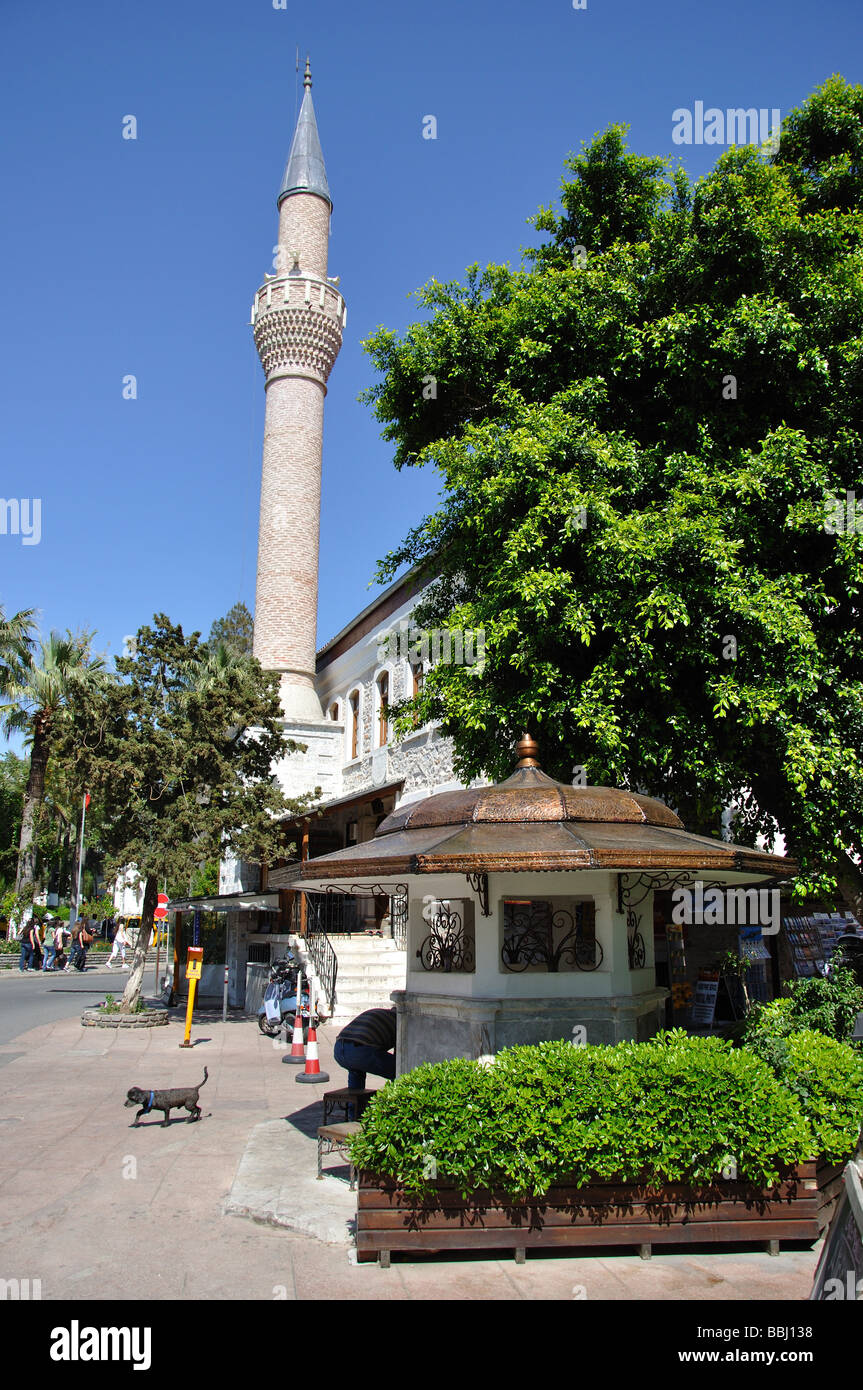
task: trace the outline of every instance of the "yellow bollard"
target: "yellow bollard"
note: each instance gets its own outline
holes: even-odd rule
[[[191,1046],[190,1038],[194,1005],[197,983],[201,976],[202,967],[203,947],[188,947],[186,977],[189,982],[189,989],[184,1040],[179,1046],[184,1049]]]

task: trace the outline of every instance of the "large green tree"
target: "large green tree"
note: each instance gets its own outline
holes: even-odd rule
[[[164,881],[185,883],[204,864],[229,851],[250,862],[265,862],[286,854],[281,814],[305,809],[305,801],[287,801],[272,775],[272,764],[297,747],[281,732],[277,677],[263,672],[255,658],[214,654],[195,632],[190,637],[161,614],[138,632],[133,655],[116,659],[118,682],[83,698],[74,713],[73,740],[65,750],[101,807],[101,840],[111,870],[133,865],[145,883],[141,929],[124,997],[124,1007],[129,1010],[139,997],[159,888]]]
[[[22,808],[28,773],[28,763],[11,751],[7,751],[0,759],[0,894],[14,885],[16,875]]]
[[[241,600],[234,604],[224,617],[213,622],[208,639],[209,646],[214,649],[222,645],[240,655],[251,655],[253,647],[254,619],[246,604]]]
[[[7,617],[4,606],[0,604],[0,697],[5,696],[17,681],[21,670],[29,662],[34,644],[34,625],[35,609],[23,610]]]
[[[6,890],[17,876],[18,846],[21,828],[22,809],[28,769],[26,762],[10,751],[0,761],[0,890]],[[24,610],[7,617],[4,605],[0,605],[0,706],[19,685],[21,677],[31,658],[35,639],[34,624],[35,610]]]
[[[443,476],[443,501],[379,567],[384,580],[409,563],[433,583],[417,617],[425,626],[484,631],[486,661],[471,666],[437,665],[399,723],[407,731],[416,717],[441,719],[462,776],[506,774],[520,729],[538,731],[547,768],[568,781],[579,766],[590,781],[640,787],[675,804],[691,827],[718,835],[722,808],[735,803],[737,838],[782,830],[810,888],[842,880],[859,891],[863,833],[863,673],[860,610],[863,514],[846,505],[846,493],[863,494],[863,93],[835,76],[786,119],[778,151],[732,148],[695,184],[667,161],[628,152],[622,127],[612,127],[567,162],[558,211],[546,207],[532,220],[545,239],[520,268],[473,266],[464,284],[431,282],[418,295],[427,316],[401,336],[381,328],[366,345],[381,379],[366,393],[395,448],[396,467],[435,465]]]
[[[44,797],[49,759],[70,702],[78,692],[99,688],[106,680],[103,660],[91,652],[92,633],[52,633],[42,640],[36,652],[28,652],[12,668],[4,681],[5,704],[0,705],[0,718],[6,731],[23,733],[29,746],[30,757],[29,774],[23,802],[15,892],[28,893],[35,887],[39,824]]]

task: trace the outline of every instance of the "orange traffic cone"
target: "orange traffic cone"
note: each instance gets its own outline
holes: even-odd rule
[[[330,1079],[328,1074],[320,1070],[316,1030],[310,1018],[306,1049],[305,1070],[296,1076],[295,1081],[313,1083],[326,1082]]]
[[[297,1064],[302,1065],[304,1061],[303,1021],[301,1012],[298,1007],[295,1016],[290,1053],[283,1056],[282,1061],[288,1064]]]

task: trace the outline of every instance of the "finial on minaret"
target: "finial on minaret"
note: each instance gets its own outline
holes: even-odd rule
[[[278,199],[279,207],[285,198],[294,193],[313,193],[325,199],[333,210],[314,112],[310,58],[307,56],[304,79],[304,94]]]

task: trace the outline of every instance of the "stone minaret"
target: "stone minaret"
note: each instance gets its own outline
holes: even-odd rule
[[[254,653],[265,669],[281,673],[281,698],[286,721],[315,722],[324,718],[314,686],[323,415],[327,380],[341,345],[346,316],[345,302],[327,275],[329,230],[332,207],[312,100],[310,66],[306,61],[304,96],[278,200],[279,218],[277,272],[258,290],[252,310],[255,344],[266,375],[266,409],[261,492],[254,639]]]

